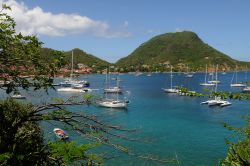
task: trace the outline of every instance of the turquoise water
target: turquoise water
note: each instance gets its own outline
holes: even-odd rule
[[[76,111],[84,111],[90,114],[93,113],[101,115],[107,122],[115,124],[119,124],[127,128],[132,129],[136,128],[140,130],[132,136],[150,140],[150,143],[133,142],[123,141],[119,142],[128,147],[135,152],[139,154],[146,155],[151,154],[163,158],[173,158],[177,155],[181,165],[190,166],[199,165],[217,165],[220,159],[224,158],[227,152],[227,147],[225,144],[225,140],[231,133],[222,127],[223,122],[238,126],[243,123],[241,116],[250,113],[249,109],[250,101],[232,101],[232,106],[222,108],[216,107],[209,107],[206,105],[200,105],[200,102],[205,101],[206,98],[180,96],[173,94],[167,94],[163,92],[161,88],[167,87],[170,83],[169,74],[154,74],[150,77],[143,75],[137,77],[128,74],[120,75],[122,81],[122,85],[126,92],[122,97],[126,96],[130,100],[130,104],[127,110],[120,110],[103,108],[92,105],[90,106],[72,107],[71,110]],[[157,162],[141,160],[134,157],[128,156],[109,149],[112,154],[121,156],[116,158],[105,161],[105,165],[167,165]],[[199,86],[199,83],[204,81],[204,74],[200,73],[196,73],[193,78],[184,78],[183,75],[174,74],[173,81],[175,85],[182,85],[201,92],[203,88]],[[68,98],[73,94],[58,93],[50,89],[49,95],[39,92],[22,92],[28,97],[28,101],[35,103],[44,102],[49,102],[52,97]],[[105,75],[89,75],[80,77],[88,80],[91,84],[91,88],[101,89],[103,86]],[[219,74],[219,79],[222,83],[218,85],[218,90],[238,91],[241,89],[231,88],[229,86],[232,76],[232,72],[225,75]],[[245,73],[239,73],[238,76],[239,81],[245,81]],[[47,124],[45,132],[53,130],[53,126]],[[73,139],[80,141],[80,138],[71,132]],[[94,93],[98,95],[103,92],[97,89]],[[51,134],[50,137],[55,140],[55,136]]]

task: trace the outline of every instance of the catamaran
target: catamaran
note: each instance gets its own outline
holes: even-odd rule
[[[233,75],[230,86],[233,87],[244,87],[247,85],[240,83],[238,83],[237,72],[238,74],[237,70],[237,66],[236,64],[236,69]],[[235,79],[235,83],[234,81]]]
[[[202,102],[200,103],[203,104],[208,104],[210,106],[220,106],[222,107],[231,105],[232,104],[228,101],[222,100],[221,97],[215,96],[215,98],[213,99]],[[217,76],[218,66],[217,64],[216,69],[215,79],[217,82],[218,75]],[[217,92],[217,83],[216,81],[215,86],[215,90],[213,91]]]
[[[170,88],[163,88],[164,92],[169,93],[177,93],[180,91],[178,89],[174,88],[173,87],[172,78],[173,80],[172,68],[172,64],[171,66],[170,79],[171,80],[170,83]]]
[[[207,82],[207,65],[206,65],[205,78],[204,83],[200,83],[201,86],[214,86],[215,84],[216,83],[211,83]]]

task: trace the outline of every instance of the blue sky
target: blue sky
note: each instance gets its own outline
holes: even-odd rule
[[[157,34],[187,30],[197,33],[202,40],[220,51],[238,60],[250,61],[250,9],[250,0],[150,0],[128,0],[124,1],[114,0],[42,0],[25,0],[21,1],[5,0],[0,0],[0,2],[6,2],[14,7],[12,15],[17,21],[17,28],[25,34],[36,34],[46,47],[67,51],[73,48],[79,48],[87,52],[110,62],[115,62],[120,58],[128,55],[141,44]]]

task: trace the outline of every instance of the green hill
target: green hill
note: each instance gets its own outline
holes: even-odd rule
[[[110,64],[110,63],[94,56],[83,51],[77,48],[75,48],[74,50],[73,48],[74,62],[75,67],[76,65],[76,64],[80,63],[84,63],[83,64],[93,68],[96,70],[99,70],[107,68]],[[71,61],[72,49],[71,51],[65,52],[65,60],[70,63],[71,63]]]
[[[76,70],[78,62],[93,68],[94,71],[102,70],[106,68],[110,65],[110,63],[94,56],[83,51],[77,48],[75,48],[74,50],[73,48],[74,58],[74,67]],[[53,53],[53,52],[57,50],[55,50],[48,48],[42,48],[41,51],[42,57],[43,57],[49,60],[50,59],[54,56]],[[72,65],[71,64],[71,60],[72,50],[71,51],[63,52],[65,58],[64,59],[64,64],[68,66]]]
[[[211,67],[216,64],[219,64],[220,70],[233,70],[237,64],[243,69],[246,65],[250,63],[237,61],[222,53],[218,51],[202,41],[195,33],[187,31],[183,31],[185,32],[168,33],[160,35],[154,37],[148,41],[142,44],[133,52],[128,56],[119,60],[116,64],[118,66],[124,68],[128,70],[166,70],[166,66],[173,65],[175,70],[185,70],[187,65],[194,71],[203,71],[206,64]]]

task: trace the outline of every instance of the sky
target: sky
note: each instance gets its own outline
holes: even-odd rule
[[[36,35],[44,44],[43,46],[59,50],[68,51],[74,48],[79,48],[102,59],[112,62],[116,62],[117,60],[130,54],[140,45],[156,35],[170,32],[191,31],[195,32],[204,42],[235,59],[245,61],[250,61],[250,0],[124,0],[42,0],[0,0],[0,4],[5,3],[12,7],[12,11],[8,13],[14,18],[17,24],[16,29],[26,35]]]

